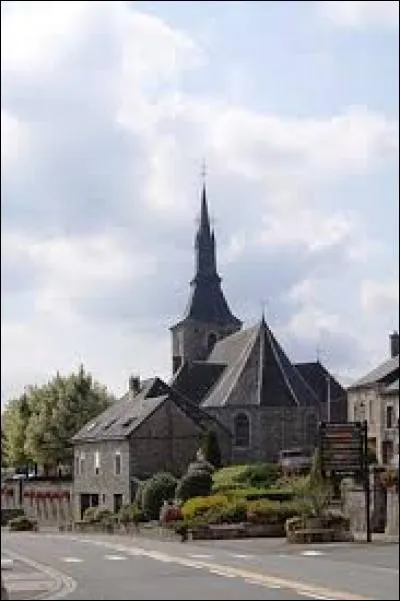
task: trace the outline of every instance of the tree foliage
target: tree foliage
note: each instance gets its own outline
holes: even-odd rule
[[[6,459],[9,464],[15,466],[35,463],[47,469],[61,465],[71,465],[72,459],[71,437],[89,421],[106,409],[113,400],[104,386],[93,380],[92,376],[81,366],[77,372],[66,376],[57,375],[43,386],[28,386],[25,392],[20,398],[11,400],[8,404],[3,417],[4,443]]]
[[[221,452],[220,448],[217,433],[213,430],[208,430],[204,438],[202,446],[202,450],[204,455],[204,458],[216,468],[220,468],[222,464],[221,461]]]

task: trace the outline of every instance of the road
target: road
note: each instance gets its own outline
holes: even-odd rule
[[[2,554],[7,553],[16,561],[27,560],[29,566],[43,572],[53,583],[47,599],[62,598],[76,600],[100,599],[161,600],[177,599],[202,600],[206,599],[263,600],[345,599],[378,599],[386,600],[399,598],[399,561],[398,544],[349,544],[301,546],[291,545],[279,540],[218,541],[197,543],[167,542],[136,537],[39,533],[3,533],[2,538]],[[11,592],[11,599],[19,597]]]

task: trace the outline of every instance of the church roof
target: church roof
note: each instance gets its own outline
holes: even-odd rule
[[[318,397],[296,368],[290,361],[277,341],[263,318],[260,323],[253,327],[235,333],[216,343],[207,363],[225,365],[225,369],[220,377],[204,399],[201,406],[205,408],[243,404],[244,397],[246,404],[275,407],[294,406],[314,406],[319,404]]]
[[[170,384],[173,389],[179,391],[184,397],[188,398],[197,405],[198,405],[218,379],[225,368],[225,365],[210,363],[206,361],[186,361],[174,375]]]
[[[143,381],[140,391],[136,395],[129,391],[102,413],[87,424],[72,438],[73,443],[126,439],[168,399],[175,403],[186,415],[195,422],[198,427],[204,430],[217,423],[220,428],[225,429],[217,420],[209,415],[178,391],[171,388],[158,377]]]

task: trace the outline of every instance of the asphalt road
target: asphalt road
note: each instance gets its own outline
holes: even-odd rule
[[[2,537],[2,551],[13,553],[15,558],[28,558],[39,569],[44,568],[58,583],[47,598],[52,599],[60,598],[81,600],[96,599],[164,600],[175,599],[201,600],[208,599],[260,600],[349,599],[378,599],[386,600],[399,598],[399,563],[398,544],[352,544],[297,546],[274,540],[217,541],[198,543],[180,543],[119,536],[4,533]]]

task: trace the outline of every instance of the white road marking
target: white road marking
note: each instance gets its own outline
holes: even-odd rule
[[[83,561],[82,559],[75,557],[63,557],[60,559],[66,563],[79,563]]]
[[[230,556],[241,559],[248,559],[254,557],[254,555],[248,554],[241,554],[229,553]]]
[[[301,555],[306,556],[321,556],[325,554],[323,551],[315,550],[305,550],[301,552]]]
[[[369,598],[360,595],[339,590],[334,590],[309,583],[304,583],[284,577],[271,575],[252,571],[248,569],[242,569],[231,566],[221,565],[199,560],[195,561],[181,555],[173,555],[165,553],[151,551],[144,548],[133,545],[117,545],[114,543],[106,541],[97,541],[91,540],[89,544],[98,545],[111,550],[124,550],[125,553],[129,554],[133,551],[138,551],[145,557],[156,559],[161,561],[168,560],[179,565],[190,567],[202,568],[206,570],[217,569],[221,571],[221,575],[227,575],[228,573],[235,577],[252,580],[267,588],[272,588],[277,586],[295,591],[299,594],[315,599],[320,599],[326,601],[369,601]],[[54,538],[60,538],[72,540],[78,542],[82,542],[82,538],[78,536],[52,534],[47,536]],[[59,597],[52,595],[52,600]]]
[[[125,557],[127,556],[115,555],[109,555],[107,554],[103,557],[106,559],[112,561],[119,561],[128,559]]]
[[[9,570],[13,569],[14,565],[14,563],[12,559],[8,558],[1,558],[1,569],[4,570]]]
[[[307,598],[315,599],[323,601],[331,601],[333,600],[329,597],[324,596],[306,592],[298,591],[297,590],[297,594],[300,596],[303,596]]]
[[[213,555],[211,554],[189,554],[189,557],[200,559],[209,559],[213,557]]]

